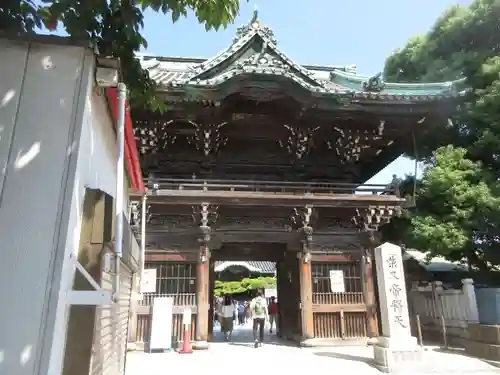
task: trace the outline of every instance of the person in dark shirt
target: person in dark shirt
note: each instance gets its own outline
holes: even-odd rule
[[[270,301],[268,308],[269,317],[270,329],[270,333],[274,332],[273,331],[273,325],[277,326],[276,327],[276,331],[277,331],[278,321],[277,323],[278,315],[278,304],[275,297],[273,296]]]
[[[245,322],[245,306],[243,302],[239,302],[237,309],[238,317],[238,321],[239,325],[243,325]]]

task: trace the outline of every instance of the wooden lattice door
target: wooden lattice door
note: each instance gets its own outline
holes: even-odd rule
[[[319,338],[356,339],[367,337],[366,316],[367,309],[364,300],[362,271],[360,262],[331,263],[323,262],[314,262],[312,265],[312,276],[314,336]],[[332,290],[331,275],[332,272],[343,276],[343,290]]]

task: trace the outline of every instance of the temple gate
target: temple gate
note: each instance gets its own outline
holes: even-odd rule
[[[383,82],[380,75],[369,77],[357,75],[353,66],[326,67],[298,65],[279,50],[273,32],[255,17],[250,23],[239,28],[232,45],[212,59],[161,57],[143,57],[142,64],[157,83],[169,110],[163,114],[134,110],[135,133],[139,142],[143,172],[148,177],[147,246],[147,264],[157,270],[157,292],[145,296],[138,311],[138,340],[147,341],[147,328],[150,300],[154,295],[171,295],[175,297],[174,339],[181,340],[180,324],[183,306],[190,306],[194,312],[192,337],[201,347],[211,337],[210,307],[213,291],[213,260],[271,260],[277,262],[278,293],[281,309],[281,332],[284,337],[306,343],[312,339],[362,340],[378,336],[377,301],[374,286],[373,248],[378,245],[376,230],[398,212],[405,201],[395,186],[362,184],[412,146],[415,137],[438,121],[445,121],[454,108],[457,93],[454,84],[393,84]],[[140,216],[137,212],[134,224],[140,225]]]

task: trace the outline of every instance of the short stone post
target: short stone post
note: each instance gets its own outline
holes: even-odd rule
[[[464,296],[466,300],[467,312],[467,319],[468,323],[479,323],[479,318],[477,302],[473,279],[468,278],[462,280],[462,284],[463,284],[462,288]]]
[[[443,309],[441,295],[444,289],[441,281],[434,281],[431,285],[432,294],[433,302],[433,307],[432,316],[435,320],[436,327],[441,327],[441,322],[443,315]]]
[[[422,353],[417,343],[417,339],[411,335],[411,331],[407,299],[407,295],[401,247],[390,243],[385,243],[377,247],[374,252],[377,275],[377,282],[379,290],[379,298],[382,328],[382,334],[374,348],[374,363],[381,371],[390,372],[397,368],[400,363],[421,359]]]

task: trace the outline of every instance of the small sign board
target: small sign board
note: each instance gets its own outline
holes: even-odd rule
[[[152,318],[150,336],[150,350],[170,350],[172,345],[172,325],[173,303],[173,297],[155,297],[153,301]]]
[[[264,294],[265,298],[269,298],[273,297],[277,298],[277,289],[275,288],[271,288],[273,289],[266,289],[264,290]]]
[[[152,268],[148,269],[144,269],[143,273],[143,277],[141,281],[140,288],[141,295],[143,293],[155,293],[156,291],[156,280],[157,272],[156,268]]]
[[[342,270],[330,270],[329,274],[330,278],[330,282],[331,288],[332,293],[344,293],[345,291],[344,274]]]
[[[185,308],[183,312],[183,325],[186,326],[190,325],[191,324],[192,314],[191,309],[189,308]]]

